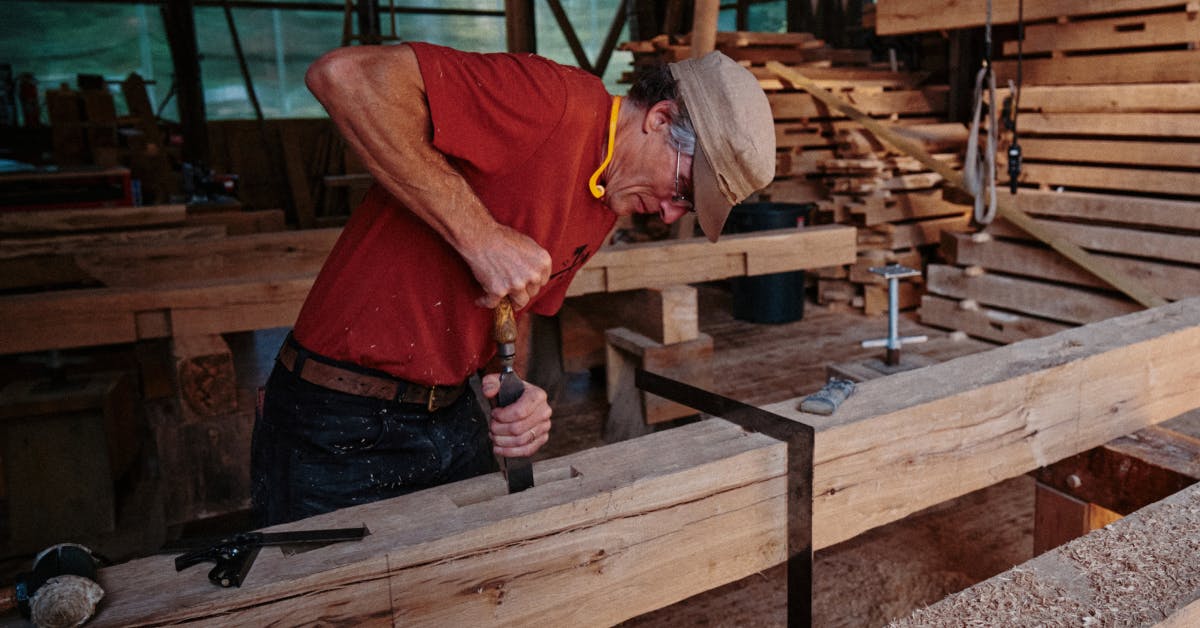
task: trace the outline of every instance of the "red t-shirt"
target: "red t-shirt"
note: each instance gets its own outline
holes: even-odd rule
[[[573,275],[602,244],[617,217],[588,191],[588,178],[601,162],[606,145],[611,99],[598,77],[533,55],[467,53],[428,44],[412,43],[422,72],[434,128],[434,145],[458,168],[497,221],[531,237],[552,255],[552,276],[527,309],[546,316],[558,311]],[[301,345],[325,356],[382,370],[418,384],[456,385],[489,361],[496,349],[492,333],[492,311],[474,305],[483,292],[463,258],[432,229],[378,185],[373,187],[353,214],[317,278],[293,330]]]

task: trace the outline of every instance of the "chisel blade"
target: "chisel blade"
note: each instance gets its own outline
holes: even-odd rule
[[[503,471],[506,477],[510,494],[520,492],[534,486],[534,482],[531,462],[529,457],[502,458]],[[498,406],[502,407],[507,406],[517,401],[524,392],[524,383],[515,372],[509,370],[501,373],[500,380],[500,389],[496,397]]]

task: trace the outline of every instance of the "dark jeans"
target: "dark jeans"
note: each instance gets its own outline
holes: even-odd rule
[[[469,387],[454,404],[430,414],[424,406],[351,395],[327,389],[302,380],[277,364],[267,383],[263,411],[253,430],[251,464],[253,506],[260,525],[271,525],[400,495],[498,470],[483,412]]]

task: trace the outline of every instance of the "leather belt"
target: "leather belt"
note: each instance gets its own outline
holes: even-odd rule
[[[454,386],[433,386],[419,385],[386,375],[375,375],[359,372],[333,364],[329,360],[299,347],[289,335],[279,350],[277,360],[279,364],[305,381],[328,389],[353,395],[423,405],[431,412],[451,405],[461,396],[466,387],[465,383]]]

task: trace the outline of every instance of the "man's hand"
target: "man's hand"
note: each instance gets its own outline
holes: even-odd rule
[[[545,391],[525,381],[525,390],[521,397],[509,406],[493,408],[489,428],[494,453],[505,458],[526,457],[531,456],[548,441],[552,414]],[[481,386],[484,397],[492,400],[499,391],[499,374],[492,373],[482,377]]]
[[[551,269],[551,257],[545,250],[529,237],[507,226],[496,224],[484,245],[477,250],[463,250],[462,254],[485,293],[475,301],[482,308],[493,309],[505,295],[511,300],[514,309],[524,308],[548,281]]]

